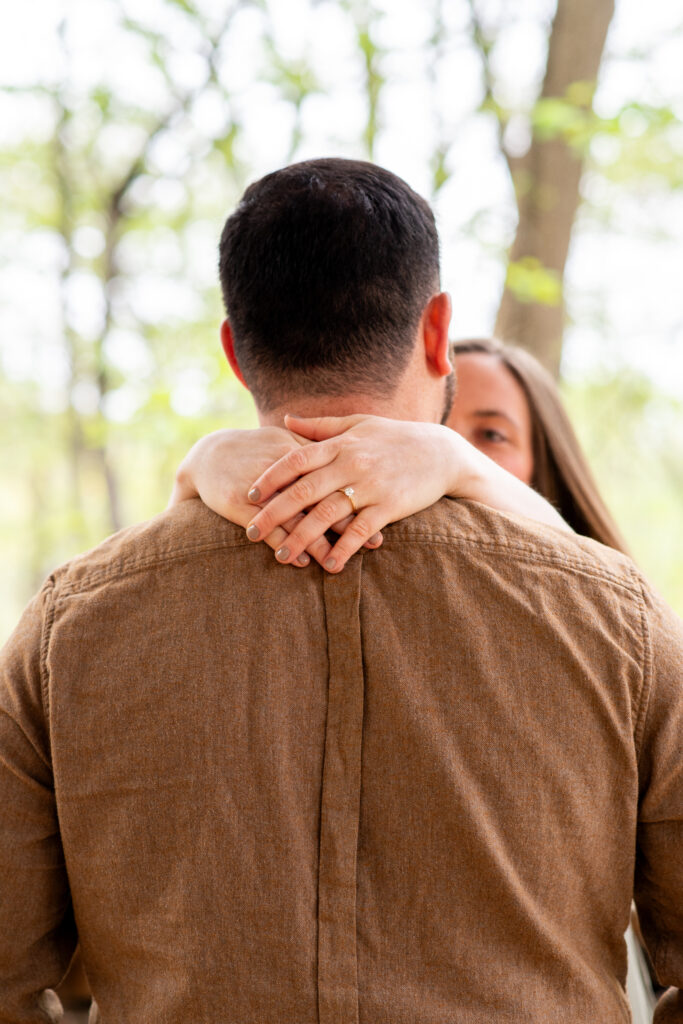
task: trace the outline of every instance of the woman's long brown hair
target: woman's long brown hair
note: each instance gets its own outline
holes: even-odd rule
[[[452,346],[452,356],[474,353],[485,354],[498,360],[512,373],[523,389],[531,415],[534,468],[532,486],[555,507],[575,532],[587,536],[627,554],[627,547],[612,517],[603,501],[562,402],[554,379],[531,354],[519,347],[484,338],[456,341]]]

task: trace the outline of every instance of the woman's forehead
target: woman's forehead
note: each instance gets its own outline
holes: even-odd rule
[[[455,400],[470,411],[480,413],[487,411],[503,413],[518,419],[521,413],[525,420],[529,414],[528,404],[524,390],[515,376],[497,356],[487,353],[469,352],[455,355],[456,381],[456,396]]]

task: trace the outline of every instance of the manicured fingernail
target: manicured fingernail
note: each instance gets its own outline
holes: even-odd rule
[[[381,540],[381,533],[377,533],[369,538],[368,543],[374,545],[379,544]]]
[[[336,561],[334,558],[330,558],[325,561],[324,565],[327,570],[333,570],[336,566]]]
[[[305,553],[300,554],[296,560],[299,565],[304,566],[308,565],[310,561],[310,557]]]
[[[286,547],[282,547],[276,551],[276,557],[279,561],[283,562],[287,561],[290,555],[290,550]]]
[[[255,524],[251,524],[246,530],[247,537],[251,540],[256,540],[259,538],[260,534],[259,528]]]
[[[254,502],[258,502],[260,499],[260,491],[257,487],[253,487],[248,493],[248,497],[249,501]]]

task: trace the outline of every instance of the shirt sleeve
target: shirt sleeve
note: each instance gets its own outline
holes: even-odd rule
[[[635,881],[635,898],[642,930],[660,985],[673,987],[661,998],[653,1019],[659,1024],[683,1024],[683,983],[683,622],[647,587],[644,591],[646,630],[646,659],[639,766],[640,792]]]
[[[62,980],[74,951],[77,939],[56,811],[47,714],[47,691],[44,655],[48,641],[53,587],[49,581],[24,612],[22,619],[0,655],[0,1024],[28,1024],[60,1021],[62,1014],[61,1004],[51,989]]]

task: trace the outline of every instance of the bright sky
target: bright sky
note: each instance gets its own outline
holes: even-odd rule
[[[442,59],[425,66],[422,46],[432,27],[424,0],[381,1],[385,16],[375,27],[375,42],[389,50],[383,69],[387,79],[381,110],[382,126],[374,159],[403,176],[423,195],[430,192],[429,156],[440,138],[449,140],[448,166],[454,172],[434,203],[443,243],[443,281],[454,297],[454,336],[483,335],[491,331],[502,283],[501,248],[512,239],[514,216],[510,182],[497,152],[493,120],[471,114],[480,99],[480,65],[467,37],[467,2],[459,0],[442,4],[452,43]],[[577,226],[567,274],[568,307],[573,323],[567,334],[564,373],[577,374],[597,363],[630,365],[648,371],[659,386],[683,398],[683,308],[679,286],[683,255],[683,191],[669,192],[652,180],[619,192],[597,177],[586,180],[586,193],[599,208],[610,202],[609,224],[587,214]],[[66,12],[69,26],[70,80],[75,91],[103,77],[121,94],[163,104],[162,79],[119,27],[121,11],[169,33],[175,42],[174,79],[190,85],[203,70],[195,51],[202,41],[187,34],[185,19],[161,0],[34,0],[29,4],[12,4],[4,13],[0,45],[0,84],[14,86],[58,79],[64,70],[56,28]],[[358,55],[349,20],[338,3],[307,0],[270,0],[268,6],[277,51],[289,61],[307,57],[324,90],[306,100],[302,110],[303,139],[295,158],[326,154],[363,155],[357,144],[366,117]],[[678,0],[619,0],[595,105],[607,117],[627,102],[668,104],[683,121],[683,80],[680,75],[682,17]],[[39,345],[44,374],[59,376],[58,345],[51,346],[57,321],[50,275],[60,257],[44,234],[22,239],[4,232],[0,220],[0,246],[14,246],[11,259],[0,264],[0,350],[11,373],[28,373]],[[221,64],[221,76],[232,89],[234,107],[246,126],[239,154],[257,176],[287,161],[293,111],[263,77],[263,14],[246,7],[237,14]],[[545,61],[545,28],[554,6],[549,0],[520,0],[514,6],[515,22],[502,32],[492,58],[504,102],[522,105],[534,94]],[[146,320],[168,307],[192,316],[193,281],[179,290],[163,275],[180,257],[171,233],[155,258],[154,274],[142,260],[139,288],[130,301]],[[38,138],[51,130],[42,102],[26,103],[9,93],[0,96],[0,147],[28,130]],[[165,139],[154,156],[168,179],[158,183],[155,202],[170,209],[182,197],[186,139]],[[86,335],[97,333],[103,301],[95,283],[84,274],[70,281],[69,314]],[[195,233],[196,287],[214,275],[216,237],[212,224],[199,223]],[[132,371],[144,357],[131,328],[120,329],[109,342]],[[225,104],[209,92],[196,114],[199,129],[209,131],[226,118]],[[114,162],[128,144],[126,126],[111,126],[99,141]],[[478,6],[487,22],[496,23],[509,9],[502,0],[481,0]],[[96,251],[102,236],[86,227],[77,240],[84,253]],[[230,6],[224,0],[203,0],[201,5],[218,23]],[[610,140],[596,140],[594,158],[611,161]],[[679,126],[676,145],[683,161],[683,128]],[[220,197],[222,182],[206,182]],[[630,129],[634,135],[643,128],[635,117]]]

